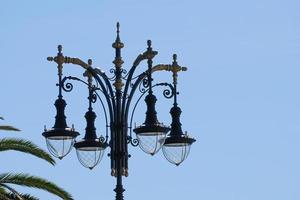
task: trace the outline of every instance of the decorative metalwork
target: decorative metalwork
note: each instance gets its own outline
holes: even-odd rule
[[[139,144],[139,140],[136,138],[131,137],[133,136],[129,136],[128,135],[127,140],[128,145],[130,143],[133,147],[137,147]],[[130,127],[130,131],[131,133],[131,129]]]
[[[99,99],[104,113],[106,125],[105,138],[104,137],[100,136],[99,140],[102,142],[103,142],[107,143],[108,139],[108,130],[109,126],[108,125],[107,112],[104,104],[102,99],[97,91],[103,92],[101,89],[94,85],[91,87],[92,93],[90,98],[92,103],[96,103],[97,99]],[[67,92],[71,92],[73,89],[73,84],[70,82],[65,83],[67,82],[65,81],[72,80],[78,81],[80,82],[88,86],[89,86],[89,83],[79,78],[71,76],[66,76],[62,79],[61,84],[61,86],[64,91]],[[104,138],[104,140],[102,139]]]
[[[67,92],[71,92],[73,89],[73,84],[69,82],[65,83],[67,80],[71,80],[73,79],[69,76],[70,77],[64,77],[62,80],[61,86],[64,91]]]
[[[97,96],[94,92],[91,96],[91,102],[94,103],[97,101]],[[97,92],[95,90],[92,91]]]
[[[141,93],[145,93],[147,89],[148,86],[149,88],[148,82],[146,78],[144,78],[142,82],[141,80],[141,83],[139,85],[139,90]]]
[[[120,26],[117,22],[117,36],[112,46],[115,50],[114,68],[108,71],[114,76],[108,77],[102,69],[92,67],[92,59],[86,63],[78,58],[72,58],[63,55],[61,45],[58,46],[58,52],[56,57],[48,57],[47,60],[57,62],[58,68],[59,84],[58,82],[59,92],[58,99],[56,104],[57,110],[56,124],[52,130],[46,130],[43,134],[48,141],[53,137],[63,140],[66,134],[72,143],[75,141],[75,137],[79,134],[72,128],[67,127],[64,112],[66,104],[62,97],[62,92],[69,92],[73,90],[73,85],[69,80],[76,80],[88,86],[89,92],[89,109],[85,116],[87,123],[86,133],[83,140],[75,143],[75,147],[81,163],[85,166],[91,169],[97,165],[101,158],[106,147],[110,147],[109,155],[111,162],[111,175],[116,177],[117,182],[115,190],[117,200],[123,200],[123,192],[125,191],[122,184],[122,176],[128,177],[128,158],[131,156],[128,153],[128,144],[135,146],[141,145],[140,134],[144,137],[160,134],[165,134],[170,129],[157,121],[155,106],[156,98],[153,93],[154,88],[159,86],[168,87],[163,90],[162,95],[168,99],[174,98],[174,106],[172,116],[173,122],[171,125],[171,131],[172,135],[168,136],[168,149],[176,142],[180,141],[186,143],[190,146],[194,141],[194,139],[182,137],[181,133],[177,134],[175,130],[181,130],[181,126],[177,107],[177,86],[178,72],[187,70],[187,68],[179,66],[177,62],[177,56],[174,54],[172,64],[160,64],[152,67],[153,59],[159,52],[152,50],[152,45],[150,40],[147,41],[147,47],[146,51],[138,55],[134,61],[132,66],[128,71],[122,68],[123,61],[121,55],[121,50],[124,46],[120,38]],[[96,115],[93,110],[92,106],[98,99],[104,112],[106,127],[106,132],[105,136],[96,137],[96,129],[94,125]],[[145,99],[147,106],[146,119],[143,125],[133,129],[132,124],[135,111],[140,101],[147,94]],[[87,82],[75,77],[70,76],[62,77],[63,64],[73,64],[81,66],[85,71],[84,75],[88,78]],[[152,74],[160,71],[167,71],[172,72],[173,83],[161,83],[153,84]],[[135,75],[136,69],[142,61],[147,61],[148,69],[138,75]],[[90,153],[97,153],[97,159],[91,159]],[[132,103],[137,92],[140,93],[133,105]],[[135,131],[139,137],[133,138],[132,130]],[[157,141],[163,146],[165,138]],[[177,163],[177,161],[173,162],[172,158],[166,157],[170,162]],[[184,160],[189,153],[184,155]],[[158,149],[150,155],[154,155]],[[91,84],[94,79],[95,85]],[[179,134],[180,140],[176,139]],[[68,153],[67,151],[62,157]]]
[[[108,79],[111,81],[115,81],[116,77],[115,73],[115,69],[112,68],[108,71],[112,74],[114,75]]]
[[[100,135],[99,140],[100,142],[104,144],[108,142],[108,136],[105,137],[101,136]]]
[[[166,86],[164,87],[168,86],[169,88],[164,89],[163,92],[163,96],[168,99],[172,98],[174,95],[174,86],[173,88],[172,84],[168,83],[158,83],[152,86],[152,88],[154,88],[158,86]],[[138,105],[142,97],[148,92],[150,88],[146,89],[142,88],[145,90],[141,92],[141,94],[135,103],[132,110],[130,120],[130,138],[132,138],[132,132],[131,128],[132,128],[133,119],[137,105]]]

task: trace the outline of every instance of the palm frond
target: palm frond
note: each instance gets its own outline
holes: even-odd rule
[[[11,199],[7,197],[7,192],[0,184],[0,200],[11,200]]]
[[[0,184],[0,200],[39,200],[39,199],[29,194],[25,194],[19,193],[13,188],[5,184]],[[5,187],[8,190],[7,192],[5,189]]]
[[[3,193],[5,193],[7,191],[2,187],[0,185],[0,194]]]
[[[10,198],[7,196],[7,194],[0,193],[0,200],[14,200]]]
[[[12,126],[6,125],[1,125],[0,128],[0,130],[9,131],[21,131],[19,129]],[[4,118],[0,116],[0,120],[4,120]]]
[[[25,200],[39,200],[39,198],[33,196],[28,194],[19,194],[22,199]],[[14,193],[10,193],[6,194],[7,197],[11,200],[19,200]]]
[[[72,200],[72,196],[67,192],[63,189],[59,187],[55,184],[44,179],[26,174],[17,174],[3,173],[5,174],[0,174],[0,184],[15,184],[17,185],[31,187],[41,189],[49,192],[60,197],[65,200]]]
[[[48,162],[53,165],[55,164],[55,162],[53,158],[45,151],[30,141],[24,140],[25,139],[7,138],[3,138],[5,139],[0,139],[0,151],[14,150],[30,154],[42,159]]]
[[[5,125],[1,125],[0,128],[0,130],[9,131],[20,131],[20,130],[12,126]]]
[[[14,199],[19,200],[23,200],[23,199],[19,193],[13,188],[5,184],[2,184],[0,181],[0,186],[5,188],[9,190],[11,194],[15,195],[14,196]],[[9,198],[8,194],[5,190],[5,193],[3,193],[5,196]]]

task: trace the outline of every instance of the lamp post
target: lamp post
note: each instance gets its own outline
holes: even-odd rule
[[[80,163],[87,168],[92,169],[100,162],[106,148],[110,148],[109,156],[111,161],[111,175],[116,177],[116,200],[123,200],[123,192],[125,191],[122,184],[122,176],[128,177],[128,158],[131,156],[128,153],[128,144],[135,146],[139,146],[145,152],[151,155],[155,154],[162,148],[164,155],[169,162],[178,165],[186,159],[189,153],[190,147],[195,140],[182,131],[180,119],[181,110],[178,105],[177,100],[177,82],[178,72],[187,70],[187,67],[181,67],[177,62],[177,57],[174,53],[172,64],[161,64],[153,66],[153,58],[157,55],[157,51],[153,51],[150,40],[147,41],[147,50],[143,53],[138,55],[132,66],[128,72],[122,68],[123,61],[121,55],[121,50],[124,46],[120,39],[119,32],[119,23],[117,23],[117,36],[115,42],[111,45],[115,50],[115,57],[114,62],[115,68],[110,70],[115,75],[110,78],[100,69],[92,67],[92,59],[86,63],[78,58],[72,58],[63,55],[61,45],[58,46],[58,52],[56,57],[47,57],[48,61],[53,61],[57,63],[58,73],[58,81],[57,85],[59,90],[58,97],[55,103],[56,110],[55,125],[50,129],[45,129],[43,133],[49,150],[52,155],[60,159],[67,155],[74,145]],[[72,80],[84,83],[88,89],[88,110],[85,115],[87,125],[85,131],[85,135],[82,139],[77,141],[76,138],[79,134],[73,127],[68,127],[66,122],[65,111],[66,103],[62,96],[63,92],[69,92],[73,89]],[[152,89],[159,86],[166,87],[163,93],[164,97],[173,100],[173,106],[170,111],[172,119],[170,127],[163,124],[158,121],[155,106],[157,100]],[[106,124],[106,136],[97,136],[95,125],[96,114],[93,110],[93,104],[97,101],[99,101],[104,112]],[[147,107],[145,122],[140,126],[133,128],[132,123],[135,110],[137,105],[144,96]],[[63,64],[70,64],[80,65],[85,71],[84,76],[87,80],[71,76],[67,76],[63,77]],[[168,71],[172,73],[173,83],[164,82],[154,84],[152,76],[155,72]],[[136,76],[135,72],[141,61],[147,60],[148,68],[142,73]],[[133,103],[133,96],[140,91],[137,101]],[[136,133],[137,138],[133,138],[132,130]]]

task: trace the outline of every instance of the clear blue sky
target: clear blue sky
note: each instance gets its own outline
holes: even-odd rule
[[[300,2],[295,0],[261,0],[243,1],[233,0],[223,1],[219,0],[205,1],[194,0],[178,1],[165,0],[139,1],[135,0],[117,1],[57,1],[20,1],[2,0],[0,6],[1,110],[0,114],[6,118],[6,123],[14,125],[22,129],[22,133],[1,133],[1,137],[14,136],[29,139],[46,149],[45,141],[41,134],[45,123],[49,127],[53,126],[55,111],[53,104],[58,92],[55,84],[57,80],[55,64],[46,61],[46,56],[55,56],[57,44],[63,44],[65,56],[79,57],[85,60],[92,58],[95,64],[107,72],[113,66],[114,52],[111,45],[115,38],[115,22],[121,21],[121,39],[126,44],[123,50],[124,68],[128,69],[137,55],[146,49],[146,39],[152,39],[154,48],[160,52],[154,63],[170,63],[172,53],[177,53],[179,63],[188,67],[189,71],[179,76],[180,104],[183,111],[182,118],[183,128],[197,139],[187,160],[179,167],[172,166],[164,158],[161,152],[153,157],[146,155],[138,148],[130,148],[129,177],[125,179],[125,199],[136,200],[170,199],[177,200],[189,199],[206,200],[300,200],[300,194],[300,55]],[[33,157],[11,152],[1,153],[1,172],[26,172],[48,178],[72,193],[75,199],[114,199],[115,179],[110,176],[109,157],[104,157],[101,163],[92,171],[83,168],[77,160],[75,151],[53,167]],[[87,108],[86,91],[82,86],[76,85],[73,94],[66,94],[68,124],[75,123],[75,128],[82,133],[85,127],[83,115]],[[168,112],[172,103],[161,99],[158,103],[159,119],[167,124],[171,121]],[[34,194],[42,199],[58,199],[45,192],[23,188],[19,190]],[[83,71],[77,67],[67,65],[64,74],[81,75]],[[100,133],[104,131],[103,117],[99,108],[97,127]],[[144,107],[140,106],[135,121],[140,122],[144,120]],[[166,73],[156,79],[168,79],[171,75]],[[160,98],[161,90],[155,93]]]

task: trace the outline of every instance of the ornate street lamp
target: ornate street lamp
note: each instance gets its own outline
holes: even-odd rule
[[[59,86],[59,92],[58,99],[56,100],[54,105],[55,105],[57,113],[55,119],[55,123],[52,129],[48,130],[44,129],[43,135],[46,139],[47,146],[50,153],[54,156],[60,159],[61,159],[68,154],[71,150],[73,145],[74,145],[75,139],[79,134],[79,133],[75,131],[73,127],[72,128],[68,127],[66,121],[66,117],[64,113],[66,105],[66,103],[62,95],[62,76],[63,60],[62,47],[60,44],[58,47],[58,53],[56,57],[54,59],[56,60],[54,61],[58,63],[58,73],[59,81],[57,85]]]
[[[147,107],[146,118],[144,123],[140,126],[135,128],[134,131],[138,139],[140,148],[146,153],[153,155],[159,151],[163,145],[165,141],[167,133],[170,129],[166,126],[159,122],[157,118],[157,113],[155,109],[155,104],[157,100],[155,95],[153,94],[152,87],[152,71],[151,73],[152,67],[152,59],[157,53],[156,51],[152,51],[151,45],[151,41],[148,39],[147,46],[148,44],[147,52],[154,52],[149,54],[148,63],[147,79],[145,79],[144,85],[149,88],[148,93],[145,100]]]
[[[187,134],[183,134],[182,128],[181,127],[180,116],[182,111],[181,110],[177,103],[177,72],[180,71],[180,67],[177,63],[177,57],[174,53],[173,57],[173,61],[174,60],[172,64],[173,71],[174,101],[173,106],[170,111],[170,113],[172,117],[171,130],[163,145],[163,153],[166,159],[170,162],[178,166],[181,163],[188,157],[192,143],[196,141],[195,139],[191,138]],[[187,69],[181,68],[181,70],[185,70]]]
[[[58,74],[59,80],[57,85],[59,88],[59,94],[55,104],[57,112],[55,123],[52,129],[45,129],[43,135],[46,139],[47,146],[50,152],[56,157],[61,159],[69,153],[74,145],[80,163],[87,168],[92,169],[100,162],[107,147],[110,147],[111,171],[111,175],[116,177],[117,182],[115,190],[117,200],[123,200],[123,192],[125,191],[122,184],[122,176],[128,176],[128,144],[134,146],[138,146],[145,152],[151,155],[156,154],[162,147],[164,155],[169,162],[178,165],[186,159],[189,153],[191,145],[196,140],[189,137],[182,132],[180,120],[181,109],[177,105],[177,80],[178,72],[187,70],[187,68],[179,66],[176,61],[177,57],[174,55],[172,64],[152,66],[153,59],[158,53],[152,50],[151,41],[147,42],[148,47],[146,51],[138,56],[128,72],[122,68],[123,61],[121,55],[121,50],[124,46],[119,37],[119,23],[117,23],[117,36],[115,41],[112,45],[115,50],[115,57],[114,62],[115,68],[109,71],[115,75],[110,78],[100,69],[92,67],[92,62],[90,59],[87,64],[78,58],[65,57],[62,52],[62,46],[58,45],[58,53],[56,57],[48,57],[48,61],[55,61],[58,66]],[[84,139],[77,141],[74,139],[80,134],[75,131],[73,125],[71,129],[66,124],[65,109],[66,103],[63,98],[62,91],[68,92],[72,91],[73,85],[70,81],[77,81],[87,85],[89,93],[88,98],[89,106],[85,116],[87,124]],[[174,98],[174,102],[170,112],[172,117],[171,128],[158,121],[155,105],[157,100],[152,88],[159,87],[165,87],[163,94],[168,99]],[[97,137],[95,125],[96,114],[93,110],[93,104],[99,101],[103,110],[106,123],[106,132],[105,136]],[[78,65],[84,68],[87,81],[71,76],[62,77],[63,64],[69,63]],[[133,117],[137,106],[141,99],[144,95],[147,108],[145,121],[142,125],[132,128]],[[152,74],[159,71],[170,71],[173,75],[173,83],[169,83],[165,82],[153,84]],[[139,75],[134,76],[136,69],[143,60],[147,60],[148,69]],[[133,98],[137,91],[140,91],[140,96],[131,108]],[[136,133],[136,139],[132,135],[132,130]]]
[[[93,111],[92,104],[96,97],[93,95],[94,89],[92,83],[93,79],[91,74],[87,70],[83,75],[88,77],[88,84],[89,96],[88,98],[89,102],[89,106],[88,110],[85,115],[86,121],[87,121],[86,132],[85,137],[80,141],[75,143],[74,146],[76,150],[78,159],[82,165],[90,169],[93,169],[101,160],[104,153],[104,151],[107,146],[106,142],[101,138],[103,137],[97,138],[95,125],[94,124],[96,117],[96,113]],[[92,62],[90,59],[87,63],[91,66]]]

